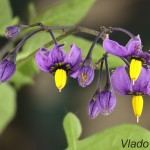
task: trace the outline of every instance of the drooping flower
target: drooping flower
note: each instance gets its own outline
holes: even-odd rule
[[[135,39],[130,39],[126,46],[123,46],[116,42],[117,41],[110,40],[108,34],[103,42],[103,46],[106,51],[111,54],[121,57],[127,58],[131,58],[130,70],[129,74],[131,79],[133,83],[137,80],[141,72],[142,64],[146,64],[149,65],[150,63],[150,54],[142,51],[142,47],[141,40],[139,35],[134,38]]]
[[[9,80],[14,74],[16,70],[16,64],[14,62],[7,59],[4,59],[0,65],[0,80],[1,82],[5,82]]]
[[[134,38],[136,39],[130,39],[129,42],[125,45],[127,46],[123,46],[121,45],[117,42],[109,39],[109,36],[108,33],[104,41],[103,42],[103,47],[107,52],[116,56],[123,57],[131,57],[135,56],[134,57],[139,55],[139,53],[140,55],[142,51],[141,46],[141,40],[139,36],[139,35]]]
[[[89,66],[84,65],[79,69],[78,74],[78,82],[81,87],[86,87],[87,86],[93,81],[94,77],[94,70],[91,66],[87,65]]]
[[[99,104],[98,100],[92,99],[89,103],[88,112],[89,118],[92,119],[96,118],[98,115],[100,111],[99,110]]]
[[[81,49],[75,46],[75,44],[72,44],[71,47],[69,54],[65,54],[67,53],[63,50],[63,45],[57,45],[53,47],[50,51],[43,47],[40,48],[38,52],[37,50],[36,57],[36,62],[38,66],[42,71],[51,73],[52,74],[56,77],[55,78],[56,87],[61,91],[63,87],[64,87],[66,83],[67,77],[68,76],[75,78],[77,77],[77,72],[79,68],[79,66],[81,62],[82,57],[82,53]]]
[[[135,115],[137,118],[137,123],[141,115],[143,107],[143,100],[142,95],[150,95],[150,69],[148,69],[142,68],[141,73],[139,77],[134,84],[133,86],[132,83],[126,71],[126,70],[125,66],[123,66],[116,68],[116,69],[111,77],[111,79],[112,85],[114,90],[120,94],[125,95],[133,95],[132,104]]]
[[[113,91],[109,90],[107,90],[99,92],[99,111],[105,116],[109,115],[114,109],[116,105],[116,97]]]
[[[14,74],[16,70],[16,58],[17,54],[14,52],[10,52],[2,61],[0,64],[0,82],[5,82],[9,80]]]

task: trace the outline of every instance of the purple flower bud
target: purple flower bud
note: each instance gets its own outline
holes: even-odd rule
[[[78,82],[81,87],[86,87],[87,86],[93,81],[94,77],[94,69],[92,67],[83,65],[79,70],[78,75]]]
[[[105,116],[110,114],[114,109],[116,105],[116,97],[112,91],[103,91],[99,93],[99,111]]]
[[[11,38],[16,37],[19,33],[21,29],[28,27],[27,25],[15,25],[13,26],[8,26],[5,31],[5,37],[7,38]]]
[[[93,119],[97,117],[99,113],[99,104],[98,100],[94,100],[92,99],[89,103],[89,107],[88,112],[89,118]]]
[[[0,80],[1,82],[5,82],[11,78],[14,74],[16,70],[16,64],[14,62],[7,59],[4,59],[0,65]]]
[[[18,26],[10,26],[6,28],[5,35],[6,38],[12,38],[17,36],[20,30],[20,27]]]

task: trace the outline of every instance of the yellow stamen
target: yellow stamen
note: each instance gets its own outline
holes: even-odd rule
[[[139,117],[141,116],[143,108],[143,97],[140,95],[136,96],[133,96],[132,100],[132,104],[135,116],[137,117],[137,124],[139,121]]]
[[[57,69],[55,73],[55,82],[56,86],[59,90],[60,93],[61,91],[64,87],[66,85],[67,75],[65,70],[61,69]]]
[[[141,61],[136,59],[132,59],[130,65],[130,77],[133,83],[134,86],[134,83],[138,78],[141,72],[142,66],[142,62]]]

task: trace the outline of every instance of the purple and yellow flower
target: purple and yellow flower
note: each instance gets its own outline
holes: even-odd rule
[[[150,54],[142,51],[142,47],[141,40],[139,35],[134,38],[135,39],[130,39],[128,43],[124,46],[121,45],[115,41],[109,39],[109,35],[108,34],[103,42],[103,46],[105,50],[109,53],[114,55],[117,56],[125,58],[131,58],[130,69],[129,71],[130,77],[133,83],[137,80],[141,72],[142,66],[142,64],[146,64],[149,65],[150,63]]]
[[[51,73],[52,74],[55,76],[55,80],[56,86],[59,90],[60,92],[64,87],[65,85],[67,80],[67,76],[69,76],[75,78],[77,77],[77,73],[80,66],[80,64],[82,60],[82,53],[81,49],[75,46],[75,44],[72,44],[71,47],[69,54],[65,54],[67,53],[63,50],[63,45],[57,45],[53,47],[50,51],[43,47],[42,47],[37,51],[36,56],[36,62],[38,66],[42,71]]]
[[[134,85],[132,83],[126,71],[126,67],[124,66],[123,66],[116,68],[116,69],[111,77],[111,82],[114,90],[120,94],[125,95],[133,95],[132,102],[132,104],[135,116],[137,117],[137,123],[139,120],[140,115],[141,117],[143,106],[143,100],[142,95],[150,95],[150,69],[148,69],[142,68],[139,78],[136,81]]]

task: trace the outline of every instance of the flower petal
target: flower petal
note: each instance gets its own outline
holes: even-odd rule
[[[52,63],[49,58],[48,55],[49,57],[50,51],[43,47],[41,47],[37,52],[35,58],[36,62],[38,66],[42,71],[49,72],[50,70],[50,66],[51,68]]]
[[[120,66],[122,67],[117,67],[112,76],[111,77],[111,81],[113,89],[120,94],[125,95],[129,93],[130,92],[132,92],[132,83],[130,79],[129,78],[128,74],[126,73],[125,66]]]
[[[150,65],[150,54],[147,52],[140,52],[138,55],[139,57],[144,59],[146,61],[142,62],[148,65]]]
[[[77,78],[78,76],[79,70],[78,70],[74,72],[73,72],[70,74],[68,75],[73,78]]]
[[[64,62],[64,58],[66,57],[66,54],[62,47],[64,46],[62,45],[57,45],[52,48],[54,49],[52,49],[50,54],[49,55],[50,60],[52,63],[53,64],[57,63]]]
[[[141,47],[141,40],[139,35],[135,37],[137,39],[130,39],[126,45],[127,46],[125,46],[128,52],[128,56],[133,55],[138,55],[139,52],[142,52]]]
[[[114,41],[109,39],[109,38],[108,34],[107,36],[103,42],[103,47],[105,51],[106,49],[106,53],[107,52],[114,55],[118,56],[123,57],[127,56],[127,49],[125,47]]]
[[[93,98],[89,103],[88,112],[89,118],[93,119],[97,117],[99,113],[99,104],[98,100],[94,101]]]
[[[133,86],[133,92],[137,92],[145,94],[148,94],[149,96],[150,92],[150,69],[148,69],[142,68],[142,70],[139,77],[135,82]]]
[[[71,48],[69,53],[66,57],[64,61],[64,63],[70,64],[71,66],[71,71],[73,71],[73,72],[77,70],[79,67],[79,65],[82,59],[82,53],[81,49],[75,46],[75,44],[71,44]]]

